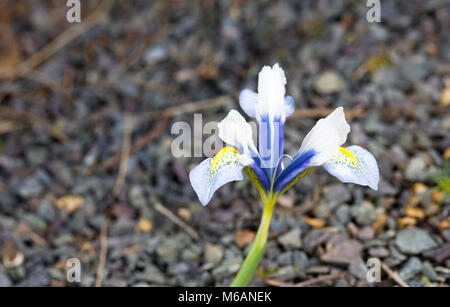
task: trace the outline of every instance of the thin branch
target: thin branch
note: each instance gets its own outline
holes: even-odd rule
[[[161,134],[168,125],[169,121],[167,117],[163,117],[159,123],[146,135],[138,140],[131,146],[130,150],[130,154],[133,154],[139,151],[152,142]],[[121,157],[121,153],[119,153],[105,160],[101,164],[101,168],[108,169],[120,162]]]
[[[4,117],[12,119],[20,119],[29,123],[36,126],[39,126],[61,142],[65,142],[69,140],[69,139],[58,127],[47,122],[47,121],[27,112],[4,106],[0,106],[0,117]]]
[[[215,97],[184,104],[177,106],[165,108],[160,110],[152,111],[143,114],[138,118],[139,122],[146,121],[164,116],[172,117],[178,115],[186,113],[191,113],[206,109],[218,107],[224,105],[230,101],[226,98],[230,98],[229,94]]]
[[[95,10],[90,15],[83,19],[83,22],[73,26],[60,34],[48,44],[39,51],[31,56],[20,64],[19,63],[18,68],[12,70],[6,70],[0,71],[0,79],[13,79],[28,73],[46,61],[70,42],[98,24],[104,21],[104,19],[115,0],[103,0]]]
[[[289,119],[296,118],[318,118],[325,117],[335,110],[331,108],[325,108],[319,107],[320,108],[297,109],[289,118]],[[363,116],[364,116],[365,112],[363,108],[358,106],[352,109],[347,109],[345,110],[345,114],[348,119],[359,118]]]
[[[118,196],[123,186],[125,180],[128,163],[130,154],[131,142],[131,134],[133,126],[132,117],[128,114],[126,114],[124,122],[124,134],[123,138],[122,151],[120,157],[119,171],[113,191],[113,196]]]
[[[397,273],[392,271],[384,262],[381,262],[381,266],[382,268],[388,275],[390,277],[397,283],[402,287],[409,287],[409,285],[400,278]]]
[[[164,215],[170,220],[181,228],[189,235],[196,240],[199,240],[200,237],[198,233],[192,228],[169,210],[161,204],[157,202],[154,206],[155,210]]]
[[[342,272],[340,273],[335,273],[327,275],[324,275],[308,280],[298,283],[289,283],[276,280],[272,279],[264,279],[264,283],[271,286],[280,287],[305,287],[318,283],[330,280],[332,280],[344,277],[345,274]]]
[[[104,217],[104,221],[103,221],[101,229],[100,246],[101,250],[100,251],[100,256],[95,285],[97,287],[101,287],[104,273],[105,263],[106,265],[107,247],[107,235],[108,221],[106,217]]]

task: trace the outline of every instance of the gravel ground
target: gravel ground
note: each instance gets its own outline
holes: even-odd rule
[[[180,121],[193,122],[192,110],[181,107],[188,104],[207,121],[220,121],[229,110],[237,107],[237,96],[243,87],[255,88],[260,67],[279,62],[288,76],[287,92],[294,97],[298,113],[286,122],[286,152],[293,154],[315,121],[329,108],[344,106],[352,127],[348,143],[367,147],[379,161],[381,179],[379,191],[338,182],[320,169],[308,176],[281,198],[276,208],[267,249],[252,285],[287,285],[321,277],[313,286],[396,286],[406,283],[413,286],[444,286],[450,283],[450,31],[450,1],[382,1],[381,23],[367,23],[365,1],[132,1],[82,1],[82,27],[65,22],[66,7],[59,1],[3,1],[0,5],[0,243],[0,286],[71,286],[66,280],[66,259],[78,257],[82,265],[80,285],[129,286],[227,286],[239,268],[257,228],[262,209],[255,189],[248,180],[223,186],[206,208],[201,206],[188,181],[188,171],[204,158],[174,158],[171,154],[171,124]],[[369,283],[366,278],[368,258],[377,257],[384,264],[380,283]],[[166,112],[155,111],[174,106]]]

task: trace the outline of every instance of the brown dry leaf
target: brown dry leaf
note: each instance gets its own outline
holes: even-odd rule
[[[439,231],[441,232],[445,230],[445,229],[449,229],[450,227],[450,223],[449,219],[445,219],[441,221],[439,225]]]
[[[450,147],[448,148],[444,151],[444,155],[443,155],[445,159],[450,159]]]
[[[9,51],[2,52],[0,55],[0,66],[2,70],[12,70],[17,67],[21,60],[21,56],[20,55],[17,51],[13,50],[9,50]]]
[[[293,199],[290,197],[286,195],[282,195],[278,197],[277,202],[281,207],[291,209],[289,208],[293,208],[294,204]]]
[[[125,254],[131,254],[141,251],[144,247],[142,245],[136,244],[138,245],[133,245],[124,249],[123,252]]]
[[[425,213],[423,210],[419,208],[407,207],[405,210],[405,212],[407,216],[412,218],[421,219],[425,218]]]
[[[9,269],[10,268],[14,268],[18,267],[22,265],[24,261],[24,254],[18,250],[13,240],[11,239],[10,239],[5,242],[2,253],[2,258],[4,267]]]
[[[60,261],[54,264],[53,267],[54,268],[61,271],[66,269],[66,267],[67,261],[65,260],[61,260],[63,261]]]
[[[365,67],[369,73],[373,74],[380,69],[386,67],[392,66],[392,62],[389,57],[387,53],[386,54],[385,52],[380,55],[375,55],[368,58],[364,63]]]
[[[191,213],[188,209],[184,208],[179,208],[177,211],[177,213],[180,217],[186,221],[190,221],[191,219]]]
[[[432,201],[436,204],[440,204],[441,203],[443,199],[444,193],[441,191],[436,190],[431,193],[431,197]]]
[[[414,194],[419,195],[417,194],[421,194],[427,191],[428,187],[424,184],[420,182],[418,182],[414,184],[413,187]]]
[[[50,286],[53,287],[64,287],[65,285],[66,284],[62,281],[55,280],[51,280],[50,282]]]
[[[388,217],[386,214],[380,214],[375,221],[372,226],[373,231],[374,229],[375,234],[378,234],[382,232],[387,223]]]
[[[447,107],[445,106],[450,106],[450,87],[445,87],[441,93],[441,97],[440,102],[442,106]]]
[[[302,216],[303,220],[309,225],[314,228],[322,228],[326,225],[326,221],[325,219],[315,218],[311,218],[306,216]]]
[[[87,252],[91,258],[94,258],[96,255],[96,251],[93,245],[89,242],[84,242],[81,249],[78,254],[78,258],[81,258],[82,255]]]
[[[415,226],[417,222],[416,219],[415,219],[411,217],[401,217],[403,218],[398,218],[398,221],[400,228],[404,228],[410,226]]]
[[[417,206],[417,205],[421,203],[422,200],[421,197],[417,196],[412,196],[408,199],[408,203],[407,205],[411,207]]]
[[[60,198],[55,201],[55,204],[58,209],[60,209],[64,210],[69,213],[72,213],[79,209],[83,205],[84,201],[83,197],[76,195],[67,195]]]
[[[240,230],[236,232],[235,239],[234,238],[236,245],[237,245],[241,248],[245,247],[246,246],[252,242],[255,237],[255,232],[248,230]]]
[[[439,53],[438,49],[434,43],[430,42],[428,42],[425,47],[425,51],[427,55],[431,57],[435,57],[439,55]]]
[[[152,230],[153,226],[153,225],[149,220],[145,218],[141,218],[137,224],[137,228],[141,231],[146,232],[150,232]]]

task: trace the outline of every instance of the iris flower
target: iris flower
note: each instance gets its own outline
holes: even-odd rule
[[[277,63],[272,67],[264,66],[258,75],[258,94],[246,88],[241,93],[239,99],[240,106],[249,117],[256,118],[258,125],[258,148],[254,145],[251,126],[237,110],[231,110],[218,126],[220,138],[230,146],[225,147],[212,158],[208,158],[192,169],[189,176],[191,184],[202,204],[206,206],[212,198],[215,191],[228,182],[242,180],[244,171],[257,187],[264,205],[260,227],[247,257],[231,286],[244,286],[249,283],[260,260],[266,244],[271,217],[278,197],[306,175],[314,167],[321,166],[329,173],[343,182],[359,184],[377,190],[379,179],[379,173],[376,160],[370,152],[356,145],[342,147],[351,128],[346,121],[343,108],[339,107],[326,117],[319,120],[304,138],[299,149],[286,166],[283,165],[289,156],[284,154],[284,125],[286,118],[293,113],[295,106],[293,98],[285,95],[286,78],[284,72]]]

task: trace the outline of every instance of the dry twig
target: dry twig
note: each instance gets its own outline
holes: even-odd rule
[[[106,262],[107,250],[107,235],[108,221],[106,217],[104,217],[104,220],[101,228],[100,247],[101,248],[100,252],[100,256],[97,273],[95,286],[97,287],[101,287],[103,278],[104,270]]]
[[[103,0],[95,10],[90,15],[83,19],[83,22],[70,27],[67,30],[60,34],[48,44],[39,51],[31,56],[20,64],[19,64],[17,68],[13,70],[8,70],[0,71],[0,78],[7,79],[13,79],[25,75],[39,66],[50,58],[56,53],[63,48],[70,42],[103,21],[109,10],[114,2],[114,0]]]
[[[132,117],[128,114],[126,114],[124,122],[124,135],[122,147],[122,151],[120,157],[119,171],[118,174],[115,185],[113,189],[113,195],[118,196],[123,186],[125,180],[128,162],[130,154],[131,143],[132,123]]]
[[[290,119],[295,118],[319,118],[328,116],[334,109],[328,108],[323,108],[322,107],[318,108],[300,109],[294,111],[294,113],[289,117]],[[345,112],[345,116],[349,119],[358,118],[363,117],[365,113],[363,108],[361,107],[356,107],[352,109],[346,109]]]
[[[164,109],[148,112],[143,114],[138,118],[139,122],[146,121],[164,116],[171,117],[182,114],[187,113],[191,113],[206,109],[208,109],[224,105],[224,104],[228,103],[230,96],[225,95],[215,97],[184,104],[178,106],[170,107]]]
[[[304,287],[308,286],[325,281],[332,280],[344,277],[345,274],[341,272],[342,273],[336,273],[325,275],[320,276],[315,278],[298,283],[289,283],[276,280],[272,279],[264,279],[264,283],[271,286],[280,287]]]
[[[169,122],[168,118],[164,117],[148,134],[141,138],[135,143],[131,146],[130,150],[130,154],[133,154],[139,151],[157,138],[161,134],[168,124]],[[119,153],[107,159],[100,164],[103,169],[108,169],[116,164],[120,161],[121,157],[121,153]]]
[[[199,240],[200,237],[198,233],[178,217],[160,203],[156,203],[154,206],[155,210],[156,210],[167,217],[170,220],[181,228],[189,235],[196,240]]]
[[[47,122],[47,121],[27,112],[4,106],[0,106],[0,117],[4,117],[12,119],[19,119],[29,123],[40,127],[46,131],[51,135],[60,141],[65,142],[70,139],[57,127]]]
[[[393,272],[384,262],[381,262],[381,266],[382,268],[388,275],[390,277],[397,283],[402,287],[409,287],[409,285],[400,278],[397,273]]]

